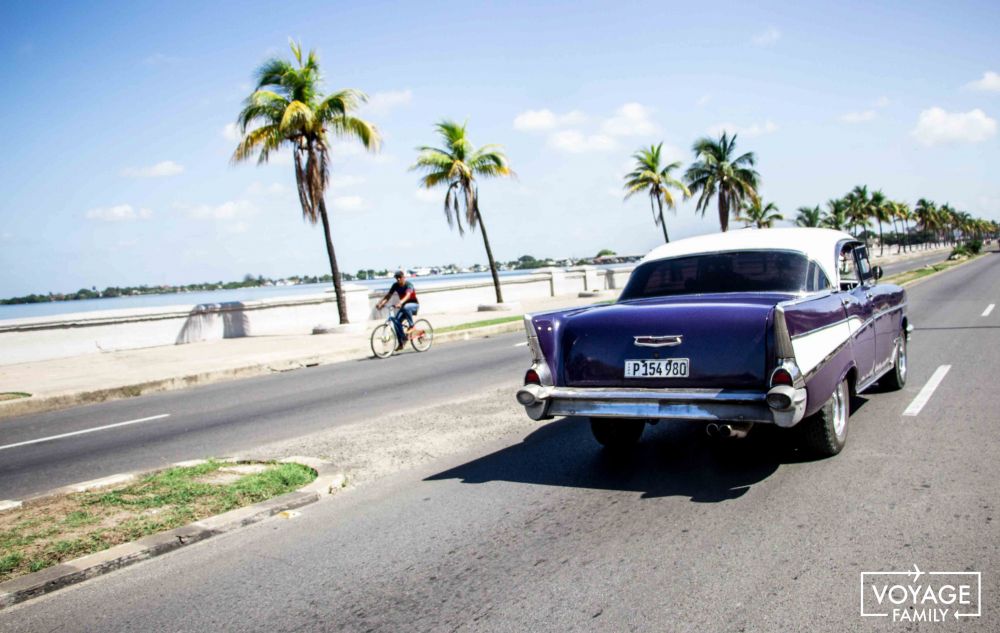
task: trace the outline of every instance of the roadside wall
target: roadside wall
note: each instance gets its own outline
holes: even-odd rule
[[[96,353],[242,337],[309,333],[318,325],[336,325],[339,321],[333,291],[321,294],[255,301],[76,313],[56,316],[0,321],[0,365],[4,365]],[[579,292],[621,288],[632,268],[606,270],[586,266],[568,269],[542,269],[535,273],[501,280],[506,303],[560,296],[576,296]],[[422,315],[475,311],[480,304],[496,303],[491,279],[422,287],[416,278]],[[344,284],[349,320],[357,324],[386,318],[373,307],[382,294],[356,284]]]

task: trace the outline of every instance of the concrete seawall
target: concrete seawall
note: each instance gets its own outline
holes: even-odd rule
[[[333,291],[321,294],[254,301],[101,311],[11,320],[0,322],[0,365],[4,365],[106,352],[253,336],[266,336],[310,333],[315,326],[339,324]],[[545,297],[574,296],[579,292],[621,289],[633,268],[600,269],[585,266],[569,269],[547,268],[531,274],[501,280],[505,301],[512,302]],[[421,315],[475,310],[478,305],[496,303],[492,280],[467,281],[453,284],[421,287],[419,278],[414,280],[421,303]],[[373,309],[381,294],[359,285],[344,284],[349,322],[366,326],[369,321],[385,319],[385,313]]]

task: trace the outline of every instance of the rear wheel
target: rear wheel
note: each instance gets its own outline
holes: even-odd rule
[[[884,376],[880,381],[881,386],[886,390],[892,391],[901,389],[905,386],[907,375],[907,344],[905,332],[903,333],[896,347],[895,354],[895,360],[893,369]]]
[[[805,449],[818,456],[827,457],[838,454],[846,444],[850,411],[850,387],[846,379],[839,384],[830,398],[817,413],[802,421],[799,425],[802,435],[802,442]]]
[[[419,319],[414,324],[410,332],[410,338],[413,349],[419,352],[427,351],[431,347],[434,335],[432,325],[425,319]]]
[[[371,348],[374,355],[379,358],[387,358],[396,350],[397,344],[397,340],[394,328],[387,324],[383,324],[375,328],[371,336]]]
[[[609,450],[621,450],[635,445],[642,435],[645,425],[645,420],[605,418],[591,418],[590,422],[593,435],[597,442]]]

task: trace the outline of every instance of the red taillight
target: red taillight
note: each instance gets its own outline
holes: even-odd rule
[[[791,375],[786,369],[778,369],[772,374],[771,381],[771,385],[772,387],[780,385],[793,386],[793,380]]]
[[[530,369],[526,372],[524,380],[524,384],[532,384],[539,385],[541,384],[540,377],[534,369]]]

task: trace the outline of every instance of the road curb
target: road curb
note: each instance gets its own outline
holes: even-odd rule
[[[147,536],[133,542],[123,544],[16,578],[0,584],[0,610],[48,593],[175,550],[188,545],[256,523],[276,515],[316,502],[325,496],[333,494],[347,483],[345,476],[334,469],[334,464],[303,456],[281,459],[280,463],[298,463],[312,468],[317,474],[317,479],[302,488],[262,502],[203,519],[171,530]],[[96,483],[116,478],[129,479],[165,469],[158,469],[125,474],[59,488],[14,503],[10,508],[25,506],[53,496],[99,487]],[[195,466],[208,460],[195,460],[171,465],[176,466]],[[240,460],[227,459],[220,461],[236,462]]]

